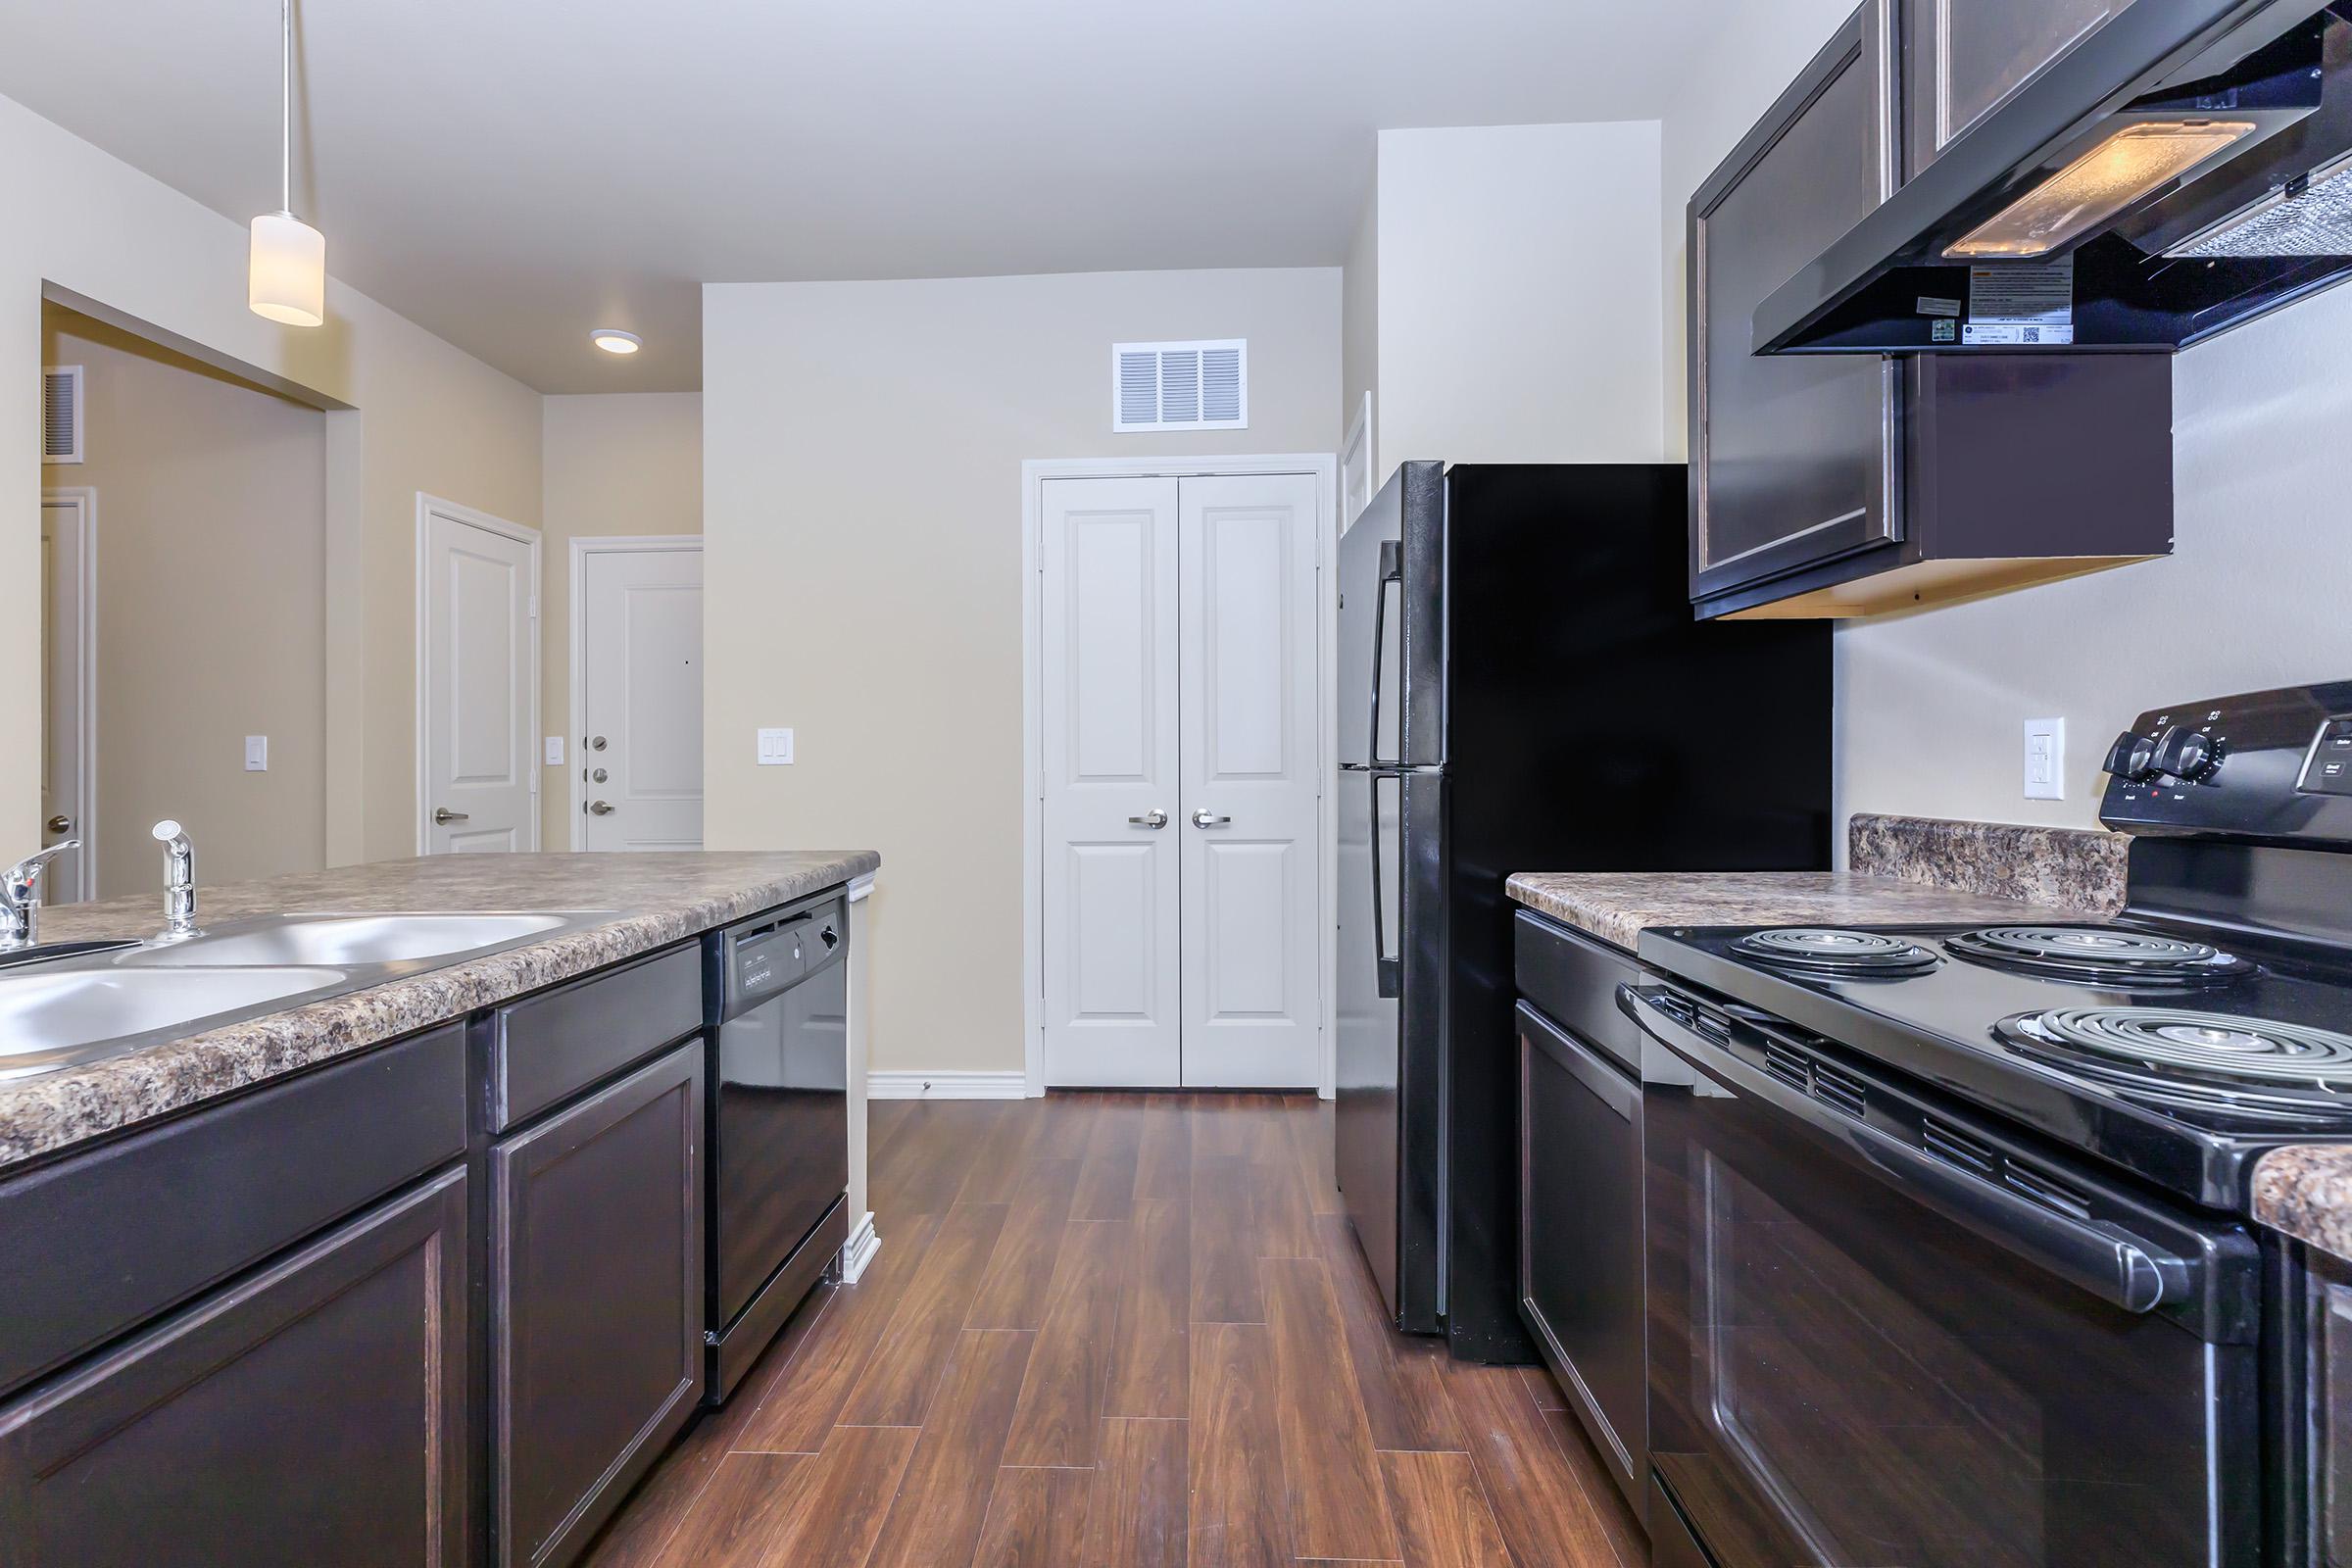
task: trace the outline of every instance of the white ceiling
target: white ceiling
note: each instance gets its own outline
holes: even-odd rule
[[[549,392],[687,389],[700,385],[699,282],[934,276],[1095,270],[1338,264],[1358,219],[1379,127],[1647,118],[1674,92],[1702,6],[1684,0],[318,0],[298,9],[297,211],[326,231],[335,274],[533,386]],[[0,91],[237,220],[277,206],[276,0],[0,0]],[[587,329],[603,323],[640,332],[646,351],[622,361],[589,347]]]

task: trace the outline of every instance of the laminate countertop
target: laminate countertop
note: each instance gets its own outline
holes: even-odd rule
[[[1892,876],[1838,872],[1611,873],[1519,872],[1509,877],[1506,892],[1515,902],[1632,952],[1642,929],[1657,926],[1763,925],[1867,925],[1962,923],[2016,919],[2025,911],[2047,921],[2095,920],[2103,916],[2088,909],[1943,889]]]
[[[247,883],[198,888],[199,919],[209,927],[255,915],[306,912],[610,911],[610,917],[496,952],[333,994],[294,1007],[138,1049],[111,1058],[0,1080],[0,1170],[332,1060],[614,963],[869,873],[880,864],[871,851],[462,855],[380,862]],[[43,910],[43,942],[151,936],[162,922],[161,894]]]

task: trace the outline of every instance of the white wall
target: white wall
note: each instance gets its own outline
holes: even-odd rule
[[[879,849],[884,862],[874,897],[874,1068],[1021,1069],[1021,461],[1028,459],[1184,453],[1333,452],[1341,435],[1338,269],[1085,274],[881,282],[708,285],[705,290],[706,839],[711,848],[856,846]],[[1251,425],[1247,431],[1114,436],[1109,429],[1109,346],[1116,341],[1232,337],[1249,339]],[[793,766],[755,765],[755,728],[792,725],[799,758]]]
[[[37,496],[44,477],[35,447],[43,284],[53,283],[157,327],[194,346],[350,406],[327,416],[327,855],[330,863],[413,853],[415,838],[414,497],[421,489],[526,523],[536,524],[541,500],[539,395],[330,277],[327,325],[307,331],[270,324],[246,308],[246,230],[3,97],[0,101],[0,426],[24,437],[0,443],[0,582],[38,580]],[[0,760],[0,845],[38,843],[38,748]],[[38,734],[39,682],[0,682],[0,732]],[[40,629],[33,617],[0,623],[0,668],[37,668]]]
[[[1660,124],[1635,122],[1380,131],[1374,214],[1377,340],[1371,352],[1382,478],[1400,461],[1507,462],[1658,461],[1663,456]]]
[[[583,536],[695,534],[702,525],[702,423],[699,392],[548,396],[543,400],[543,462],[542,721],[549,734],[566,730],[570,709],[570,541]],[[544,769],[542,846],[550,851],[569,848],[572,820],[570,770],[578,765],[576,736],[566,743],[566,763]]]

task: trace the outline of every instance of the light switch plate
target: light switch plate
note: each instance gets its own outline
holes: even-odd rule
[[[551,735],[544,738],[544,764],[549,765],[562,765],[564,760],[564,738],[561,735]]]
[[[250,771],[266,771],[268,767],[268,737],[264,735],[252,735],[244,738],[244,769]]]
[[[2038,800],[2064,800],[2065,721],[2062,716],[2025,720],[2024,727],[2023,781],[2025,798]]]
[[[794,731],[790,728],[760,728],[758,732],[758,761],[760,765],[788,765],[794,762]]]

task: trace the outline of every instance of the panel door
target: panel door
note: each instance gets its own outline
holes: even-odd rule
[[[581,757],[583,847],[590,851],[695,850],[703,841],[703,558],[700,548],[587,552],[582,561],[582,709],[585,718]]]
[[[1184,1086],[1310,1089],[1320,1080],[1320,942],[1317,928],[1319,755],[1316,738],[1317,546],[1322,498],[1312,475],[1189,477],[1180,483],[1180,774]]]
[[[77,839],[83,848],[52,864],[40,883],[44,902],[53,906],[80,902],[95,895],[95,823],[88,819],[94,793],[88,773],[91,762],[91,723],[87,708],[94,671],[90,666],[92,636],[85,619],[91,605],[90,576],[93,566],[90,536],[94,492],[44,492],[41,506],[43,670],[42,846]]]
[[[1169,1086],[1181,1081],[1183,1002],[1179,948],[1179,566],[1177,483],[1155,479],[1057,479],[1044,483],[1041,593],[1043,823],[1044,1063],[1049,1085]]]
[[[422,627],[424,844],[428,854],[528,851],[538,848],[537,749],[535,734],[537,551],[534,543],[434,511],[426,518]]]
[[[466,1176],[456,1169],[415,1188],[0,1407],[0,1558],[15,1568],[69,1568],[134,1563],[149,1567],[459,1564],[466,1558]]]

